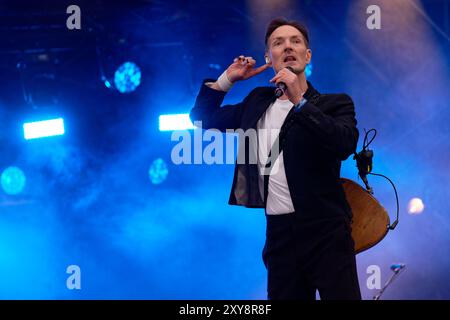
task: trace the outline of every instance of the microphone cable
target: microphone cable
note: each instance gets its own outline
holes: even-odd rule
[[[369,184],[366,176],[369,175],[379,176],[384,178],[388,180],[393,187],[396,199],[396,208],[397,206],[396,215],[396,220],[392,224],[388,225],[388,230],[394,230],[397,225],[399,221],[399,207],[398,194],[395,185],[390,178],[384,175],[379,173],[375,173],[371,172],[373,167],[372,163],[373,155],[373,150],[368,149],[369,146],[375,138],[377,133],[376,129],[371,128],[368,132],[364,128],[365,134],[363,145],[363,149],[358,153],[355,152],[353,157],[356,161],[358,169],[358,173],[361,178],[366,186],[366,190],[371,194],[373,194],[373,189]],[[368,140],[369,134],[373,131],[373,135],[370,140]]]

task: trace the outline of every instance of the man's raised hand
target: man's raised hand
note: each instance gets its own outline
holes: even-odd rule
[[[234,59],[233,63],[227,68],[226,74],[230,82],[234,83],[234,82],[248,79],[262,72],[271,67],[271,63],[265,64],[255,69],[256,61],[251,57],[246,57],[242,55]]]

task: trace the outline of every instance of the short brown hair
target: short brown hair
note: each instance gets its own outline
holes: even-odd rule
[[[288,20],[284,18],[280,17],[272,20],[268,25],[266,31],[265,40],[265,44],[267,47],[267,43],[270,36],[277,28],[284,25],[288,25],[294,27],[300,31],[304,38],[305,39],[306,47],[309,48],[309,37],[307,28],[302,24],[294,20],[288,21],[290,20]]]

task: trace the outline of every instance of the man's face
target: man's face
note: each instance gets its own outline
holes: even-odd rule
[[[270,36],[267,43],[268,50],[266,54],[271,60],[273,68],[276,74],[282,69],[289,66],[293,68],[295,73],[298,74],[304,71],[311,58],[311,50],[307,48],[303,34],[296,28],[289,25],[284,25],[277,28]]]

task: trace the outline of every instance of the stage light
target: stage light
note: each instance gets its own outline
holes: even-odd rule
[[[189,117],[189,114],[173,114],[169,115],[160,115],[159,118],[159,131],[163,131],[186,130],[195,128],[191,121]]]
[[[105,79],[104,82],[105,87],[107,87],[109,89],[113,88],[112,87],[112,85],[109,80]]]
[[[17,167],[11,166],[4,170],[1,176],[1,185],[4,192],[10,195],[16,195],[22,192],[25,186],[26,180],[25,175],[22,170]]]
[[[46,137],[61,135],[65,133],[64,125],[64,121],[61,117],[56,119],[25,123],[23,124],[24,134],[24,138],[27,140],[39,138]]]
[[[412,198],[409,202],[408,206],[408,210],[409,214],[413,215],[417,215],[422,213],[424,209],[424,205],[422,200],[419,198]]]
[[[116,87],[119,92],[124,93],[128,93],[133,91],[140,85],[141,79],[141,72],[139,68],[135,63],[131,62],[124,62],[116,71],[114,77],[114,82]]]
[[[305,74],[306,78],[309,78],[310,77],[312,73],[313,67],[312,63],[308,63],[310,64],[307,64],[305,70]]]
[[[168,173],[168,169],[166,164],[164,160],[160,158],[154,160],[150,167],[148,172],[149,176],[150,179],[153,184],[159,184],[166,180]]]
[[[210,69],[219,70],[223,69],[222,68],[221,65],[214,63],[210,63],[209,66]]]

